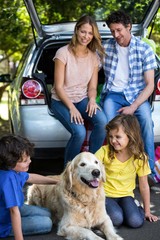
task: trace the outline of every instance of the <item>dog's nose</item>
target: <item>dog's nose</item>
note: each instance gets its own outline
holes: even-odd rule
[[[95,177],[99,177],[100,175],[100,171],[98,169],[94,169],[92,172],[92,175]]]

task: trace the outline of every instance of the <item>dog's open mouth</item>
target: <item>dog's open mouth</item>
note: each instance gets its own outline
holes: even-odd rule
[[[96,179],[92,180],[89,181],[82,177],[81,176],[81,180],[87,185],[92,188],[97,188],[99,185],[99,179],[95,178]]]

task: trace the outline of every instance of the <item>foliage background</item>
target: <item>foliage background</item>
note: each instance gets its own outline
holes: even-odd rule
[[[18,62],[29,43],[33,40],[33,36],[29,16],[26,10],[23,0],[0,0],[1,11],[0,24],[0,73],[13,73],[15,69]],[[114,0],[110,1],[102,0],[97,1],[89,0],[85,1],[70,0],[35,0],[37,9],[41,14],[41,20],[48,21],[48,23],[53,23],[59,21],[63,21],[70,20],[74,21],[85,12],[84,11],[92,16],[96,9],[100,9],[96,16],[100,15],[104,20],[111,10],[112,11],[121,7],[122,4],[126,8],[122,10],[133,12],[137,11],[140,14],[135,14],[138,16],[142,16],[142,12],[143,6],[148,4],[149,0],[120,0]],[[155,20],[155,24],[154,29],[150,38],[156,42],[156,51],[159,56],[160,54],[160,9],[159,9],[157,17]],[[138,19],[134,19],[134,21],[138,21]],[[105,6],[105,9],[100,6]],[[88,2],[91,5],[87,5]]]

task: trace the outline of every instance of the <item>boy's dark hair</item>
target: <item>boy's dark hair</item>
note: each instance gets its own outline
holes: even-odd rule
[[[129,15],[124,12],[125,11],[119,10],[117,11],[112,12],[107,18],[106,21],[107,26],[110,27],[110,24],[115,23],[120,23],[126,27],[128,26],[128,24],[132,25],[132,21]]]
[[[33,154],[34,145],[27,139],[23,137],[14,135],[5,135],[7,136],[3,136],[0,140],[0,169],[6,170],[13,169],[16,165],[17,162],[21,160],[24,153],[26,153],[27,156],[32,156]]]

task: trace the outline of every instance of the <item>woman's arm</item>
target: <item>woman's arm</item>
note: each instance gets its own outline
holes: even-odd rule
[[[94,114],[96,114],[98,108],[100,111],[101,109],[96,103],[97,92],[98,78],[98,67],[95,67],[93,72],[92,77],[88,85],[88,94],[89,102],[87,107],[86,112],[88,112],[88,114],[91,118],[93,115]]]
[[[61,101],[66,105],[70,112],[71,118],[71,122],[75,121],[73,122],[80,124],[84,124],[84,121],[80,113],[75,106],[68,97],[64,89],[65,70],[65,64],[61,61],[59,59],[55,59],[55,63],[54,78],[54,84],[56,92]]]
[[[139,177],[139,185],[140,193],[142,197],[144,210],[145,211],[145,215],[146,219],[147,219],[151,222],[153,221],[157,221],[158,219],[158,217],[154,215],[151,214],[150,209],[150,191],[149,187],[148,180],[147,176],[142,176],[144,177]]]
[[[20,212],[18,206],[17,206],[10,208],[10,213],[12,225],[13,230],[14,234],[14,236],[15,240],[23,240],[22,228],[21,223],[21,217]]]
[[[73,107],[73,104],[68,97],[64,89],[65,70],[65,65],[61,60],[57,59],[55,59],[54,77],[54,84],[56,92],[61,101],[65,104],[68,108],[69,109]]]

